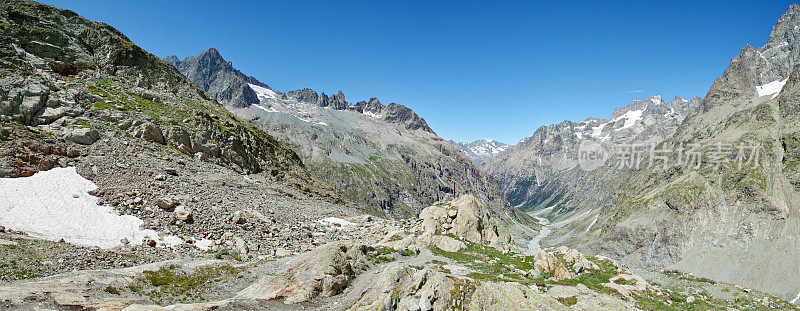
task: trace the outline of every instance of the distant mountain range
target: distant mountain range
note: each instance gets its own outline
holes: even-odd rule
[[[457,142],[450,140],[449,142],[458,148],[477,165],[481,165],[489,158],[498,154],[507,149],[510,145],[491,139],[485,139],[477,140],[471,143]]]

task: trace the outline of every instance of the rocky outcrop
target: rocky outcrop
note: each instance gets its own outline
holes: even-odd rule
[[[561,304],[558,300],[543,294],[534,286],[527,286],[517,283],[484,282],[478,286],[473,294],[468,306],[468,310],[494,310],[498,311],[507,310],[571,310],[566,306]]]
[[[594,263],[585,258],[579,251],[561,246],[559,248],[548,250],[539,249],[534,256],[535,261],[534,265],[534,269],[542,275],[547,274],[552,275],[556,281],[560,281],[573,278],[585,272],[601,269]]]
[[[437,234],[451,234],[457,237],[474,243],[491,246],[500,250],[508,251],[515,249],[508,231],[497,219],[490,214],[486,201],[482,201],[472,195],[465,195],[442,205],[434,205],[423,210],[418,217],[423,220],[421,237],[423,238]]]
[[[233,167],[244,173],[271,172],[275,174],[305,179],[310,177],[296,155],[270,136],[230,114],[171,66],[135,45],[124,35],[107,25],[86,20],[72,12],[29,1],[7,1],[0,10],[1,34],[4,39],[0,49],[0,66],[4,72],[0,82],[0,120],[17,122],[34,126],[58,139],[89,145],[102,138],[101,132],[93,127],[111,126],[121,128],[134,136],[157,144],[174,146],[186,154]],[[214,61],[212,51],[196,60],[207,60],[207,64],[224,65]],[[197,76],[203,76],[211,71],[198,69],[194,71]]]
[[[465,292],[456,279],[449,276],[444,272],[428,268],[417,270],[404,267],[389,267],[383,271],[374,286],[367,290],[361,298],[353,306],[350,310],[416,310],[420,311],[443,310],[463,305]]]
[[[465,244],[455,238],[470,242],[495,248],[502,251],[509,251],[516,250],[508,230],[492,215],[487,207],[487,202],[479,199],[472,195],[465,195],[456,199],[431,206],[424,209],[419,216],[421,223],[410,229],[410,234],[398,231],[388,234],[378,245],[398,250],[405,249],[416,250],[430,246],[434,246],[449,252],[456,252],[465,248]]]
[[[329,297],[337,294],[345,288],[352,279],[366,267],[367,263],[366,252],[371,248],[365,245],[348,242],[337,242],[328,244],[296,258],[287,263],[287,269],[277,275],[264,277],[238,294],[237,298],[270,300],[277,298],[285,298],[284,302],[288,304],[306,302],[319,297]]]

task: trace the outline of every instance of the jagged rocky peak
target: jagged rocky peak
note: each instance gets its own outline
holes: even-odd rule
[[[800,63],[800,18],[800,8],[796,4],[790,6],[774,25],[766,44],[758,49],[754,48],[749,44],[742,48],[739,54],[733,58],[721,77],[714,82],[702,104],[702,111],[708,111],[719,106],[732,106],[737,107],[752,99],[760,98],[769,99],[776,97],[782,88],[793,69]]]
[[[425,120],[409,108],[397,103],[391,103],[386,107],[376,98],[372,98],[368,101],[360,101],[355,104],[349,104],[345,99],[344,93],[340,90],[334,96],[329,96],[323,92],[318,95],[315,91],[305,88],[301,90],[289,91],[286,96],[297,101],[314,104],[320,107],[326,107],[338,110],[352,110],[383,121],[391,123],[403,124],[408,130],[421,130],[435,134],[435,132],[430,128]]]
[[[321,107],[330,107],[337,110],[346,110],[350,105],[346,101],[344,93],[340,90],[334,95],[329,97],[323,92],[318,98],[317,104]]]
[[[333,95],[329,95],[324,92],[320,94],[309,88],[290,91],[284,94],[271,88],[266,84],[251,76],[246,75],[233,67],[232,63],[225,60],[217,49],[211,48],[195,56],[188,57],[182,61],[175,56],[165,57],[164,61],[173,65],[196,85],[204,90],[224,105],[235,108],[245,108],[261,103],[261,99],[268,100],[272,103],[276,100],[292,100],[325,108],[356,111],[385,122],[401,124],[410,130],[421,130],[435,134],[423,118],[419,116],[409,108],[396,103],[385,106],[376,98],[372,98],[367,102],[360,102],[356,104],[347,103],[344,92],[340,90]]]
[[[378,99],[373,97],[368,101],[360,101],[356,103],[352,109],[356,111],[372,117],[379,118],[381,117],[381,113],[384,107],[384,105]]]
[[[316,103],[319,99],[319,95],[313,89],[305,88],[301,90],[288,91],[287,95],[288,97],[296,100],[301,102],[305,102]]]
[[[248,107],[259,102],[258,94],[250,85],[270,89],[270,87],[251,76],[245,75],[234,68],[231,62],[225,60],[217,49],[210,48],[195,56],[188,57],[181,61],[175,56],[167,56],[164,60],[174,66],[185,75],[196,85],[204,90],[224,105],[239,108]]]
[[[395,103],[391,103],[385,107],[386,111],[382,118],[385,121],[393,123],[405,124],[405,128],[412,130],[422,130],[434,134],[436,133],[431,129],[423,118],[419,116],[411,109],[402,105]]]
[[[672,133],[679,123],[700,104],[701,99],[697,97],[687,101],[679,96],[667,103],[659,94],[643,100],[636,100],[625,106],[614,110],[610,119],[589,118],[574,124],[575,135],[580,139],[589,137],[606,141],[615,141],[636,139],[639,134],[643,132],[658,132],[661,139]]]

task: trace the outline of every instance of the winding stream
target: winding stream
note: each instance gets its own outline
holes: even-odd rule
[[[534,217],[542,227],[538,235],[529,241],[528,245],[528,249],[523,253],[526,255],[534,255],[540,248],[540,242],[551,233],[551,228],[549,227],[550,223],[547,219],[540,217]]]

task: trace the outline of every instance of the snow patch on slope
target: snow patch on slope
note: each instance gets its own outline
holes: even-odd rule
[[[503,144],[499,143],[492,139],[487,138],[480,141],[477,141],[478,145],[470,146],[469,148],[472,153],[476,155],[483,156],[493,156],[507,149],[510,146]]]
[[[329,217],[319,220],[318,222],[322,223],[326,223],[333,224],[341,226],[355,226],[356,224],[352,222],[336,217]]]
[[[257,85],[251,84],[248,83],[248,85],[257,95],[260,101],[262,100],[269,99],[275,99],[276,97],[276,93],[272,90]]]
[[[280,112],[272,107],[267,108],[257,104],[256,103],[255,107],[260,109],[266,112],[272,112],[270,113]]]
[[[381,117],[379,113],[375,113],[368,111],[363,111],[363,114],[370,117],[380,119]]]
[[[35,237],[55,241],[63,240],[69,243],[87,246],[96,246],[102,248],[112,248],[122,246],[121,239],[126,239],[132,244],[140,244],[146,239],[155,240],[161,246],[175,246],[183,242],[180,238],[169,236],[160,241],[157,231],[140,229],[143,221],[132,215],[117,215],[110,207],[97,205],[99,199],[87,193],[98,188],[93,182],[84,178],[77,173],[74,167],[67,168],[54,168],[48,171],[39,172],[30,177],[18,178],[0,178],[0,224],[8,228],[25,232]]]
[[[759,97],[770,95],[772,95],[771,99],[777,97],[782,88],[786,83],[788,79],[782,80],[776,80],[760,86],[755,86]]]
[[[631,110],[626,112],[626,113],[619,117],[614,120],[616,121],[624,119],[625,119],[625,122],[621,128],[616,129],[617,131],[628,128],[633,127],[636,123],[637,122],[642,119],[642,115],[644,111],[644,109],[640,110]]]
[[[601,137],[600,136],[605,126],[609,124],[611,122],[607,122],[607,123],[602,124],[592,128],[592,131],[591,136],[595,138]]]

